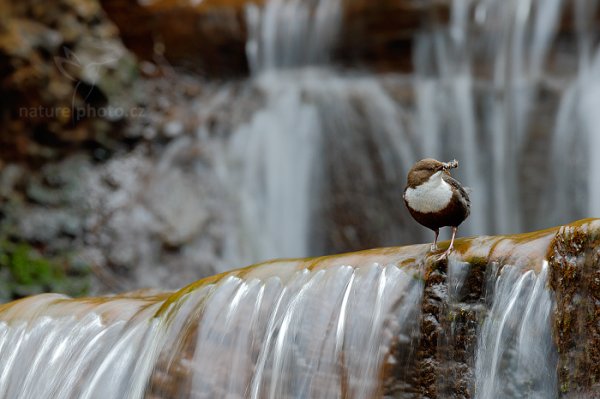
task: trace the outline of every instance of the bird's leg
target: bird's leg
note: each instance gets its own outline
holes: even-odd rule
[[[447,250],[448,251],[452,251],[454,248],[454,244],[455,238],[457,231],[458,227],[452,227],[451,243],[450,244]]]
[[[454,248],[454,244],[455,238],[457,231],[458,227],[452,227],[452,232],[451,241],[449,246],[445,252],[440,256],[439,260],[446,258],[449,254]]]
[[[435,235],[434,241],[432,245],[431,246],[430,251],[433,252],[438,250],[437,243],[438,238],[439,234],[439,229],[435,229],[434,231]]]

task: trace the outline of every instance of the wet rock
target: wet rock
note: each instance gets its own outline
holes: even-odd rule
[[[24,168],[14,164],[10,164],[0,170],[0,195],[4,200],[11,196],[15,192],[16,186],[22,179],[25,172]]]
[[[101,4],[120,29],[123,40],[139,57],[149,60],[165,57],[172,64],[219,76],[246,74],[248,69],[245,56],[244,2],[235,0],[222,3],[214,2],[184,2],[160,1],[147,3],[116,0],[105,0]]]
[[[559,362],[558,366],[559,384],[562,397],[571,398],[596,397],[600,391],[600,231],[584,223],[562,227],[556,237],[548,254],[552,270],[551,285],[556,294],[557,302],[557,310],[554,322],[555,338],[559,351]]]
[[[80,216],[67,211],[60,210],[58,211],[49,211],[44,208],[29,208],[26,214],[21,215],[21,221],[19,227],[20,236],[31,242],[41,243],[52,242],[55,249],[69,250],[70,246],[60,242],[57,238],[63,235],[74,237],[81,235],[82,231],[81,220]]]
[[[178,170],[170,170],[163,173],[152,182],[145,196],[148,206],[161,221],[164,226],[159,233],[164,242],[173,247],[178,247],[187,243],[198,234],[208,219],[207,211],[198,206],[197,202],[204,196],[199,188],[202,184],[196,178],[189,176]]]
[[[430,398],[450,397],[455,398],[475,398],[475,351],[480,327],[492,304],[495,277],[501,272],[501,264],[505,267],[521,264],[517,259],[529,259],[530,267],[539,268],[545,258],[549,262],[550,284],[557,302],[553,320],[553,333],[559,355],[557,374],[560,397],[596,397],[599,392],[598,348],[600,344],[598,298],[600,275],[600,222],[596,220],[586,220],[569,225],[535,233],[514,236],[500,241],[489,241],[477,250],[477,246],[486,242],[486,238],[471,242],[467,251],[459,249],[462,261],[467,262],[468,268],[459,285],[454,285],[451,270],[456,274],[456,263],[432,259],[424,264],[425,284],[419,337],[412,339],[411,344],[402,344],[398,341],[392,346],[391,356],[405,359],[405,368],[394,364],[386,366],[387,375],[386,394],[392,396]],[[516,389],[522,393],[522,388],[517,384]],[[451,287],[460,287],[459,291]]]
[[[169,137],[174,137],[180,135],[183,131],[184,128],[181,122],[177,121],[170,121],[165,125],[164,130],[166,136]]]
[[[164,56],[173,64],[193,69],[214,76],[244,75],[248,73],[248,63],[246,57],[247,28],[246,23],[246,1],[230,0],[217,0],[197,2],[183,2],[168,0],[145,3],[134,3],[124,0],[102,0],[103,7],[119,27],[124,41],[129,48],[142,58],[151,60],[158,56]],[[335,50],[334,61],[346,65],[362,65],[381,71],[411,70],[412,38],[422,24],[422,20],[431,10],[431,4],[408,0],[398,1],[376,1],[355,0],[344,2],[343,14],[344,24],[341,36],[345,38]],[[261,4],[263,0],[254,2]]]
[[[197,2],[191,1],[164,0],[148,2],[132,2],[125,0],[102,0],[102,5],[121,30],[124,43],[141,58],[151,60],[157,57],[166,57],[170,63],[214,76],[246,75],[249,69],[246,54],[247,27],[245,17],[247,1],[233,0],[208,0]],[[349,66],[359,66],[382,72],[398,71],[405,72],[413,70],[413,39],[424,25],[431,25],[434,29],[450,21],[450,0],[443,0],[426,2],[413,0],[348,0],[343,2],[343,30],[340,36],[345,39],[336,46],[333,56],[334,63]],[[565,12],[559,28],[566,38],[574,34],[574,18],[569,12]],[[266,0],[256,0],[251,3],[263,4]],[[600,20],[599,12],[596,20]]]

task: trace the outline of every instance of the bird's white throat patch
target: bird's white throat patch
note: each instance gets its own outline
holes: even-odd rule
[[[441,177],[443,172],[439,171],[434,174],[424,183],[414,188],[409,187],[405,192],[404,198],[410,207],[414,210],[423,213],[433,213],[443,210],[449,203],[453,194],[451,186]]]

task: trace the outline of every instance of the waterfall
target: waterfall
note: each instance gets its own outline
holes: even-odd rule
[[[521,231],[526,212],[520,204],[523,200],[522,167],[527,166],[526,158],[531,151],[527,146],[529,141],[535,101],[539,101],[538,92],[542,86],[545,72],[543,66],[547,56],[549,44],[555,35],[562,4],[560,0],[542,2],[489,0],[480,2],[457,0],[451,2],[450,20],[447,26],[434,26],[418,38],[415,56],[417,97],[420,114],[429,115],[437,122],[420,125],[417,130],[423,137],[424,151],[440,158],[456,157],[464,160],[462,164],[464,180],[473,186],[472,200],[473,206],[471,232],[478,233],[491,231],[501,233]]]
[[[251,121],[236,128],[226,153],[226,162],[221,167],[224,177],[239,205],[239,233],[229,244],[230,262],[240,264],[278,257],[306,256],[311,253],[310,230],[315,211],[312,199],[319,196],[320,162],[323,140],[318,105],[306,100],[312,82],[323,77],[319,73],[315,76],[311,73],[287,74],[281,70],[293,69],[327,63],[329,53],[335,42],[341,17],[341,5],[336,1],[268,0],[262,9],[252,3],[247,5],[246,14],[249,36],[246,47],[249,64],[255,78],[250,84],[255,85],[263,95],[264,107],[253,115]],[[280,226],[285,226],[284,234]]]
[[[316,195],[319,176],[313,167],[318,161],[321,138],[319,134],[321,127],[316,106],[303,99],[303,86],[277,81],[267,74],[256,84],[264,90],[265,106],[254,114],[250,122],[236,128],[226,150],[223,181],[230,185],[232,194],[238,198],[240,214],[240,228],[231,252],[233,257],[231,264],[241,264],[279,257],[306,256],[309,252],[309,229],[312,218],[311,198]]]
[[[551,155],[551,177],[556,184],[544,193],[547,198],[544,213],[554,222],[562,217],[571,217],[584,214],[596,215],[600,212],[599,201],[600,182],[596,170],[596,151],[599,145],[600,132],[598,132],[597,112],[593,111],[600,98],[597,82],[600,75],[599,61],[600,49],[594,47],[599,35],[594,19],[599,5],[597,1],[576,1],[571,4],[574,20],[576,39],[574,44],[576,65],[569,71],[571,75],[564,88],[560,101],[552,136],[553,143]],[[579,156],[571,156],[575,152]]]
[[[228,263],[241,265],[271,258],[314,255],[325,252],[334,245],[340,250],[366,246],[359,236],[373,236],[373,244],[390,244],[415,236],[391,224],[383,225],[388,220],[396,220],[398,225],[402,224],[397,205],[401,196],[400,182],[414,160],[406,123],[402,122],[404,110],[376,77],[353,74],[345,77],[327,64],[338,37],[343,9],[339,1],[268,0],[263,7],[248,5],[246,14],[249,31],[247,54],[253,75],[247,84],[261,96],[261,105],[249,118],[248,122],[236,126],[223,150],[222,161],[217,168],[238,208],[238,231],[230,235],[227,245]],[[355,231],[357,226],[368,230],[366,220],[382,220],[371,228],[373,232]],[[352,213],[355,220],[335,220]],[[379,209],[376,216],[371,209]]]
[[[569,75],[550,62],[566,56],[556,37],[570,5],[562,0],[540,1],[450,1],[448,22],[432,18],[415,39],[413,75],[349,73],[336,69],[329,63],[342,25],[342,4],[336,1],[269,0],[263,7],[248,4],[246,15],[249,28],[247,55],[254,77],[251,81],[264,96],[264,105],[249,122],[235,129],[227,176],[240,199],[242,233],[236,241],[244,248],[238,262],[285,256],[302,256],[321,253],[329,248],[351,250],[371,242],[378,245],[429,237],[420,227],[410,227],[400,199],[406,172],[412,163],[423,157],[462,161],[456,176],[472,189],[472,216],[460,227],[463,234],[515,233],[524,229],[541,228],[597,213],[600,182],[594,167],[594,150],[599,147],[594,108],[599,94],[593,83],[598,72],[592,43],[596,33],[591,20],[597,3],[577,2],[572,4],[579,34],[579,67]],[[395,226],[378,224],[378,217],[367,210],[376,206]],[[258,225],[266,232],[260,238],[251,236]],[[354,213],[352,224],[337,215]],[[280,225],[286,224],[286,236],[274,232]],[[379,188],[382,200],[374,197]],[[545,184],[551,178],[555,185]]]
[[[268,72],[255,77],[251,84],[264,95],[264,105],[252,115],[250,121],[237,127],[223,150],[223,163],[219,168],[223,181],[229,185],[232,198],[237,198],[241,227],[237,236],[233,235],[230,254],[238,254],[228,263],[240,265],[271,258],[322,254],[333,247],[343,250],[413,240],[419,234],[403,228],[406,213],[401,202],[404,177],[415,159],[410,141],[410,126],[404,120],[405,112],[381,81],[370,76],[340,76],[327,69],[304,69]],[[402,88],[406,83],[400,78],[386,84]],[[364,235],[373,241],[364,242]]]
[[[428,252],[429,244],[372,250],[322,258],[273,261],[211,277],[172,293],[140,291],[111,297],[73,299],[54,294],[40,295],[0,306],[0,396],[10,398],[101,398],[105,399],[242,397],[247,398],[368,398],[380,397],[495,398],[557,398],[559,388],[555,320],[588,320],[590,313],[586,304],[576,316],[568,305],[560,314],[547,282],[566,279],[559,269],[594,259],[581,247],[564,251],[565,240],[598,236],[598,220],[527,235],[488,237],[457,241],[458,250],[447,262],[436,260]],[[562,295],[584,295],[590,305],[593,298],[572,286],[576,290]],[[597,270],[591,262],[588,271]]]
[[[381,390],[379,377],[394,337],[408,337],[417,326],[422,284],[418,269],[396,267],[405,257],[358,256],[308,263],[293,261],[264,264],[246,272],[233,272],[216,280],[189,287],[174,294],[140,294],[103,299],[75,300],[57,295],[43,295],[0,307],[0,395],[7,398],[73,398],[132,399],[145,397],[186,398],[242,397],[257,398],[371,398]]]
[[[255,74],[267,71],[271,71],[308,66],[325,65],[329,62],[332,49],[335,45],[340,28],[342,13],[341,0],[267,0],[263,8],[251,3],[246,5],[246,18],[249,34],[246,46],[246,52],[251,71]]]
[[[199,103],[197,134],[172,139],[160,153],[160,163],[142,151],[107,162],[108,167],[127,171],[117,194],[111,191],[106,218],[131,205],[133,216],[102,232],[102,239],[133,237],[140,242],[135,252],[126,240],[110,255],[126,264],[133,258],[142,263],[156,256],[160,234],[170,252],[189,255],[197,244],[211,242],[210,249],[197,245],[209,265],[235,266],[263,260],[425,240],[425,233],[408,220],[400,198],[407,170],[420,157],[459,158],[458,178],[472,188],[472,216],[461,228],[461,234],[505,234],[600,213],[600,176],[596,156],[599,148],[600,54],[595,18],[600,2],[580,0],[451,0],[447,20],[438,16],[426,21],[414,44],[414,72],[406,75],[342,70],[331,64],[342,26],[342,0],[267,0],[263,6],[247,5],[247,55],[252,77],[214,90],[211,102]],[[106,298],[72,299],[52,293],[0,306],[0,398],[28,398],[368,398],[380,396],[439,397],[458,391],[465,397],[484,399],[529,397],[542,399],[559,397],[558,352],[552,334],[555,299],[548,287],[553,271],[549,251],[555,233],[545,233],[539,238],[484,238],[460,241],[447,263],[432,260],[425,246],[378,250],[328,258],[274,261],[221,274],[172,293],[141,292]],[[566,16],[573,14],[576,46],[566,46],[559,35]],[[184,199],[167,208],[159,205],[174,193]],[[196,198],[203,195],[211,199],[199,213]],[[157,173],[151,177],[129,171],[147,168]],[[569,244],[580,249],[581,230]],[[91,193],[92,202],[105,203],[105,197]],[[160,233],[148,227],[163,224]]]
[[[556,367],[557,355],[552,336],[551,321],[554,302],[547,288],[548,263],[544,262],[541,272],[537,275],[532,271],[523,272],[519,267],[504,266],[496,281],[492,299],[493,305],[483,324],[478,343],[475,372],[476,376],[475,398],[482,399],[527,397],[532,398],[546,399],[558,397]]]
[[[146,388],[148,375],[151,371],[160,347],[158,319],[152,318],[161,305],[149,299],[120,298],[104,301],[76,301],[61,295],[48,294],[26,299],[0,310],[0,396],[6,398],[22,399],[41,398],[77,398],[81,399],[104,398],[141,398]]]

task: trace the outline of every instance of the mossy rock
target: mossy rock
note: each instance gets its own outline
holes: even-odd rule
[[[36,294],[47,292],[58,292],[73,296],[79,296],[86,295],[89,290],[89,267],[79,264],[68,256],[64,255],[60,256],[44,257],[40,251],[29,244],[24,242],[15,242],[4,238],[0,243],[0,301],[4,302]]]

